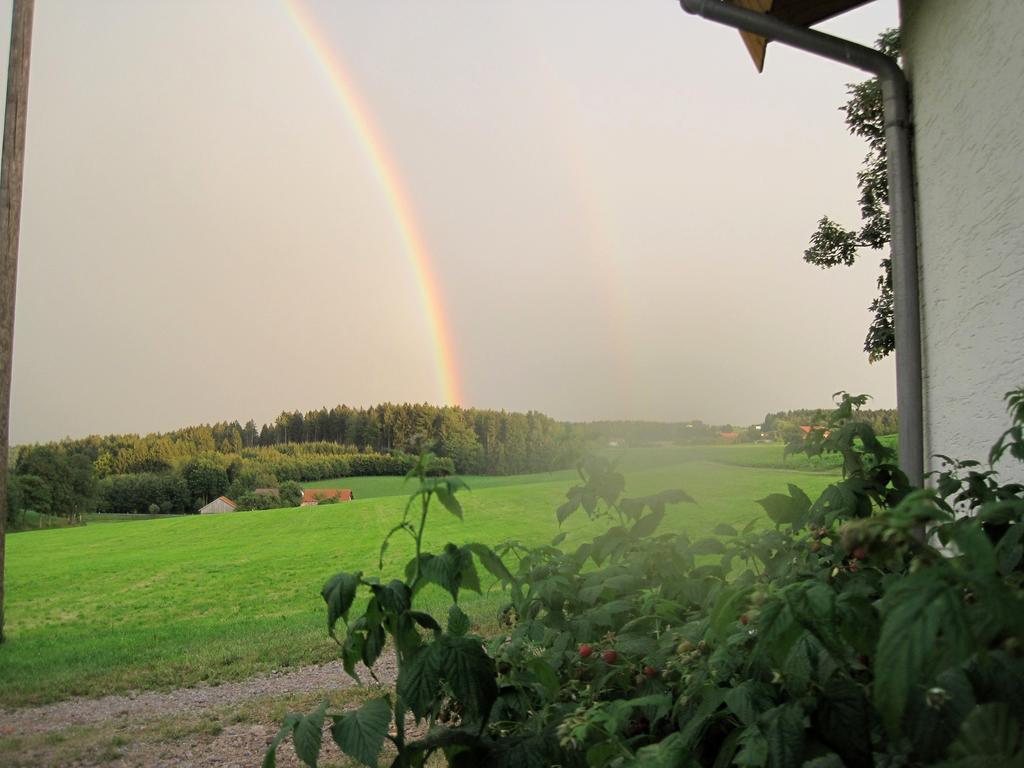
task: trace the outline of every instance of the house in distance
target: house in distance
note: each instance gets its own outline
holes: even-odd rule
[[[335,502],[350,501],[354,498],[351,489],[309,489],[303,491],[303,496],[300,505],[302,507],[315,505],[322,502]]]
[[[199,509],[198,514],[208,514],[224,512],[230,512],[235,511],[237,504],[226,496],[220,496]]]

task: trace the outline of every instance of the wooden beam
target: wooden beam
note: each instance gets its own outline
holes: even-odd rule
[[[18,249],[19,243],[29,73],[34,0],[14,0],[13,6],[6,102],[0,171],[0,644],[4,639],[4,586],[8,464],[10,399]]]

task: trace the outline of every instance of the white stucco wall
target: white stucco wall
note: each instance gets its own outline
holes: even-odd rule
[[[1024,0],[901,0],[903,47],[913,98],[921,270],[925,406],[925,455],[937,453],[984,460],[993,441],[1008,424],[1002,396],[1007,390],[1024,384]],[[1015,462],[1000,468],[1008,478],[1024,479],[1024,470]]]

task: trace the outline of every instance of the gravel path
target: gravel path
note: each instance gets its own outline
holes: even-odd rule
[[[150,692],[108,696],[98,699],[78,698],[46,705],[12,710],[0,710],[0,734],[30,735],[75,725],[85,725],[119,718],[146,719],[172,714],[183,710],[191,712],[234,704],[250,699],[295,693],[346,689],[358,685],[344,670],[340,661],[232,683],[174,690],[169,692]],[[398,674],[393,654],[383,654],[374,667],[374,673],[382,684],[392,686]],[[372,682],[366,668],[361,665],[357,670],[362,680]]]
[[[182,712],[193,715],[261,699],[272,699],[299,693],[325,693],[352,688],[359,684],[347,675],[339,661],[215,686],[201,686],[164,692],[147,692],[108,696],[98,699],[74,699],[41,706],[0,711],[0,738],[21,738],[61,731],[78,726],[109,726],[129,733],[142,722],[166,718]],[[100,758],[84,755],[73,763],[78,766],[236,766],[258,765],[268,742],[277,730],[276,723],[230,724],[212,738],[192,734],[178,740],[155,744],[126,744],[117,754]],[[384,653],[373,668],[379,683],[392,688],[397,677],[397,666],[393,653]],[[280,750],[279,765],[299,765],[290,748]],[[364,666],[357,669],[365,685],[374,681]],[[36,754],[31,764],[49,765],[45,754]]]

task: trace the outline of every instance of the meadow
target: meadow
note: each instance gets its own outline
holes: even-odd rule
[[[0,708],[129,690],[162,689],[235,679],[335,658],[335,647],[326,634],[325,611],[318,591],[327,577],[342,569],[376,575],[380,539],[401,516],[405,496],[411,489],[399,478],[349,478],[316,485],[353,488],[357,500],[336,505],[172,518],[10,534],[7,563],[7,641],[0,649]],[[797,484],[813,497],[836,477],[836,468],[806,459],[783,461],[780,445],[637,448],[620,454],[620,465],[627,477],[627,495],[641,495],[669,488],[684,488],[699,503],[672,507],[663,527],[706,537],[718,523],[743,524],[764,516],[754,500]],[[438,505],[427,528],[427,549],[479,541],[493,545],[511,538],[530,544],[547,543],[558,531],[554,511],[577,476],[571,471],[533,475],[467,478],[472,490],[461,495],[466,517],[461,522]],[[491,627],[504,598],[482,571],[483,596],[467,595],[461,604],[484,631]],[[412,554],[411,541],[395,538],[385,558],[383,579],[399,573]],[[595,524],[580,515],[566,522],[567,547],[593,535]],[[425,593],[426,609],[445,609],[447,594]]]

